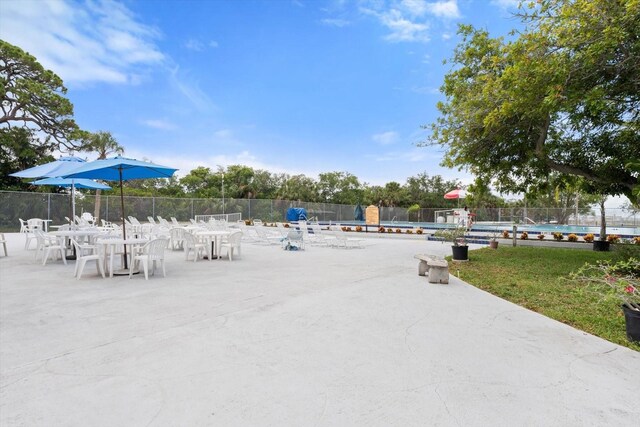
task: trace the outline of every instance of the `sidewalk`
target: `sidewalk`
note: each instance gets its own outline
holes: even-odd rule
[[[640,417],[637,399],[640,376],[640,354],[582,332],[498,298],[452,277],[449,285],[433,285],[417,275],[416,253],[449,255],[449,245],[412,239],[365,239],[366,249],[334,249],[309,246],[303,251],[283,251],[280,247],[243,244],[241,259],[185,262],[182,251],[169,253],[166,276],[101,279],[89,263],[81,281],[73,278],[73,263],[50,262],[45,267],[33,260],[34,251],[24,251],[24,237],[9,233],[9,257],[0,256],[0,426],[350,426],[572,426],[633,425]]]

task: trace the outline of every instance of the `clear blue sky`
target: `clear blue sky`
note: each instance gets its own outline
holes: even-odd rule
[[[372,185],[404,180],[421,172],[470,181],[465,173],[439,167],[442,155],[438,149],[415,147],[425,135],[420,126],[435,120],[438,89],[449,66],[441,62],[450,57],[458,39],[455,31],[460,22],[488,29],[494,35],[504,35],[520,23],[509,13],[515,10],[517,0],[372,0],[172,1],[168,0],[142,1],[1,0],[0,5],[0,37],[34,55],[42,64],[63,78],[79,124],[84,130],[109,130],[126,149],[125,155],[179,168],[182,175],[197,166],[243,164],[273,172],[302,173],[315,178],[319,172],[345,171]]]

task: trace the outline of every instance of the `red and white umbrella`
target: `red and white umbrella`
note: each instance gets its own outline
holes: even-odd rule
[[[467,194],[468,193],[464,190],[460,189],[456,189],[446,193],[444,196],[445,199],[462,199],[466,198]]]

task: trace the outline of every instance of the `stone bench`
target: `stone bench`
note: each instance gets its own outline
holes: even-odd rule
[[[428,272],[428,279],[429,283],[437,283],[448,284],[449,274],[447,261],[428,255],[422,254],[418,254],[413,257],[420,261],[418,267],[418,274],[421,276],[425,276]]]

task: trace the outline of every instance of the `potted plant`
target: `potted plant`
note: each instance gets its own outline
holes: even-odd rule
[[[441,229],[435,232],[433,236],[443,239],[443,241],[448,241],[452,243],[452,248],[453,260],[465,261],[468,260],[468,247],[465,236],[466,232],[466,227],[457,227],[451,228]]]
[[[599,261],[595,264],[586,264],[570,276],[572,279],[588,285],[589,289],[601,295],[604,299],[615,298],[620,301],[625,320],[627,339],[640,342],[640,259],[632,258],[612,264],[607,261]]]
[[[493,249],[497,249],[498,247],[498,243],[499,243],[497,239],[498,235],[498,231],[494,230],[490,232],[491,236],[489,242],[489,247]]]

